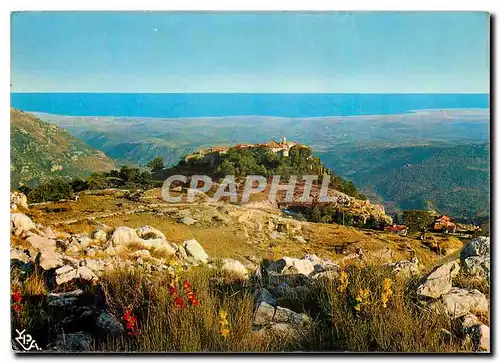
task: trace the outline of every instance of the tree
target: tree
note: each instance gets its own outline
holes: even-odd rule
[[[99,189],[103,189],[107,188],[107,180],[106,176],[100,173],[92,173],[87,180],[88,188],[89,189],[94,190]]]
[[[74,192],[80,192],[89,188],[88,182],[78,178],[71,180],[71,186]]]
[[[151,169],[149,170],[153,173],[161,170],[165,168],[164,164],[163,159],[164,158],[157,156],[147,164],[147,167]]]
[[[69,182],[61,178],[52,179],[45,182],[36,188],[32,189],[27,196],[30,201],[33,202],[58,201],[64,199],[73,199],[74,197],[73,190]]]
[[[403,222],[408,228],[411,232],[425,232],[432,224],[434,220],[433,216],[427,211],[421,210],[410,210],[408,211],[403,211]]]

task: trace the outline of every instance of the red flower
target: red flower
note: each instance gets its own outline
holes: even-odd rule
[[[16,312],[20,312],[22,310],[22,306],[19,304],[15,303],[14,305],[13,303],[13,308]]]
[[[183,308],[185,305],[185,303],[183,299],[179,296],[178,296],[174,299],[174,303],[177,308]]]
[[[12,294],[12,298],[15,302],[20,303],[22,299],[21,295],[17,289],[14,289],[13,293]]]
[[[132,312],[128,309],[126,309],[123,318],[125,320],[126,324],[126,329],[128,330],[128,334],[132,336],[137,336],[139,332],[136,317],[132,315]]]
[[[173,295],[173,296],[177,295],[178,290],[177,289],[176,287],[171,284],[168,285],[168,290],[169,294]]]
[[[195,296],[194,298],[190,300],[191,305],[195,306],[199,306],[199,302],[197,298]]]
[[[191,287],[191,284],[189,282],[185,281],[183,284],[183,286],[186,291],[190,291]]]

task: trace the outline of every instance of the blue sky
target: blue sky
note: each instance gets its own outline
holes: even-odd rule
[[[479,12],[405,13],[228,13],[90,12],[26,12],[12,14],[11,74],[12,92],[212,92],[285,93],[290,92],[375,93],[489,93],[489,14]]]

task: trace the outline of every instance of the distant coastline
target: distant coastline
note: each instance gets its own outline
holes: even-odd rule
[[[244,116],[270,116],[296,118],[301,117],[315,117],[402,114],[418,110],[461,109],[489,109],[489,94],[322,94],[318,93],[298,94],[293,93],[277,94],[222,93],[154,93],[11,93],[11,106],[26,111],[72,116],[158,117],[165,118]]]

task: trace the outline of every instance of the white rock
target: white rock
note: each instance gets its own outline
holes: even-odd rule
[[[22,193],[18,191],[15,191],[10,194],[10,204],[22,207],[28,209],[27,196]]]
[[[297,273],[305,275],[308,275],[315,271],[314,265],[311,261],[306,259],[291,258],[286,256],[274,262],[270,265],[269,270],[284,274],[287,273]]]
[[[254,314],[253,325],[256,326],[264,326],[270,324],[274,316],[275,312],[275,307],[265,302],[260,302],[262,303],[259,303],[256,309]]]
[[[232,259],[223,259],[221,268],[223,271],[227,271],[235,274],[244,279],[248,279],[248,272],[245,267],[244,267],[240,261]]]
[[[27,237],[26,241],[33,247],[41,251],[46,250],[55,250],[56,246],[56,244],[55,240],[33,234],[33,235]]]
[[[15,228],[20,228],[20,229],[25,231],[29,231],[36,228],[35,224],[29,217],[24,214],[20,213],[11,213],[11,223],[14,229]]]
[[[12,260],[16,260],[20,261],[24,263],[28,263],[29,261],[29,256],[21,250],[11,248],[10,255],[10,259]]]
[[[273,320],[278,323],[286,323],[291,325],[297,328],[301,328],[307,325],[311,322],[310,318],[305,314],[297,313],[289,309],[278,306],[274,315]]]
[[[487,314],[489,311],[489,305],[488,300],[485,295],[476,289],[453,288],[447,293],[442,295],[441,299],[445,310],[449,315],[456,318],[464,316],[471,312],[475,312],[483,314]]]
[[[426,278],[423,284],[420,285],[417,289],[417,294],[421,297],[437,298],[446,293],[450,291],[452,287],[452,280],[458,273],[460,269],[459,265],[456,261],[452,261],[439,266],[438,266],[432,270],[430,274]]]
[[[141,238],[144,239],[159,239],[166,240],[166,238],[164,234],[160,231],[152,227],[148,226],[144,226],[137,229],[136,230],[137,235]]]
[[[395,275],[399,275],[399,274],[408,276],[415,275],[419,273],[419,263],[418,258],[415,257],[409,260],[403,260],[392,263],[389,263],[382,265],[392,269],[392,271]]]
[[[83,266],[76,268],[66,265],[56,271],[56,282],[58,285],[69,282],[75,279],[79,279],[91,282],[97,282],[98,278],[91,269],[85,266]]]
[[[204,251],[203,247],[194,239],[190,239],[192,240],[187,240],[183,242],[183,246],[186,251],[187,255],[191,257],[197,261],[204,263],[208,262],[209,258],[208,254]]]
[[[102,243],[106,242],[107,238],[107,234],[105,231],[101,230],[95,230],[93,234],[93,239],[100,243]]]
[[[47,238],[54,239],[56,239],[56,236],[52,229],[50,227],[46,227],[43,232],[43,236]]]
[[[194,224],[198,221],[193,218],[189,216],[185,216],[179,220],[179,223],[181,223],[189,226]]]
[[[116,228],[112,235],[110,239],[112,246],[117,246],[121,245],[126,246],[133,243],[140,243],[141,240],[134,229],[129,227],[121,226]]]
[[[63,265],[63,262],[60,254],[55,252],[54,250],[46,249],[48,250],[43,250],[40,254],[40,266],[45,270],[49,270]]]

